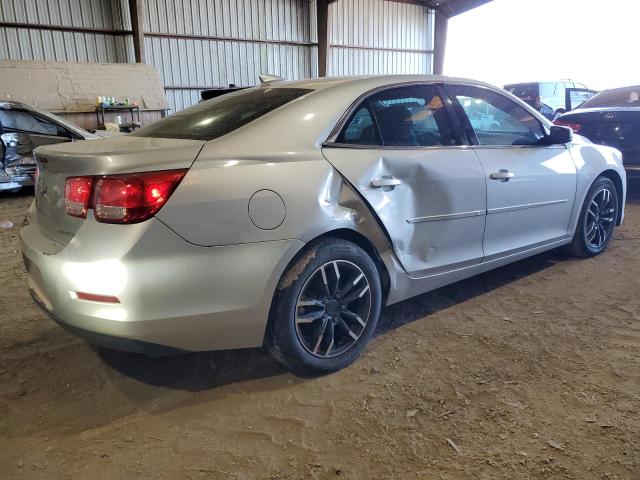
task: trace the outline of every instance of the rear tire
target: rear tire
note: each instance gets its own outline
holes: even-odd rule
[[[335,238],[324,238],[309,244],[286,270],[278,285],[273,301],[266,336],[266,344],[272,355],[294,373],[305,376],[318,375],[333,372],[348,366],[360,355],[375,330],[380,313],[382,301],[382,292],[379,274],[374,262],[362,248],[352,242]]]
[[[576,257],[585,258],[600,254],[606,249],[610,242],[617,222],[619,210],[618,193],[614,184],[609,178],[600,176],[594,181],[587,194],[584,201],[572,243],[569,246],[569,252]]]

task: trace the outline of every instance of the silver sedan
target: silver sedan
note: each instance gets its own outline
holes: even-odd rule
[[[511,94],[476,81],[430,76],[373,76],[268,83],[206,101],[129,135],[108,139],[43,147],[35,151],[40,172],[35,197],[20,237],[33,299],[57,322],[91,342],[114,348],[151,353],[229,349],[266,345],[277,359],[297,373],[314,374],[335,371],[353,362],[371,337],[383,306],[562,245],[576,256],[587,257],[603,253],[624,216],[626,179],[619,151],[592,144],[563,127],[554,126]]]

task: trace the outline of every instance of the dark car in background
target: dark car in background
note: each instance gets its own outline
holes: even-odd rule
[[[34,177],[36,169],[36,162],[33,155],[33,150],[39,146],[80,140],[100,138],[100,137],[72,124],[57,116],[50,113],[19,102],[5,101],[0,101],[0,191],[17,191],[24,187],[34,185]]]
[[[553,122],[558,125],[571,127],[574,132],[589,139],[594,143],[614,147],[622,152],[625,169],[629,175],[640,176],[640,85],[613,89],[603,91],[581,105],[578,109],[560,116]]]

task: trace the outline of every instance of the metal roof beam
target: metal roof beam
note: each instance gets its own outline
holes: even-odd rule
[[[444,0],[439,2],[435,1],[429,2],[431,6],[437,10],[437,12],[443,14],[449,18],[461,14],[485,4],[493,0]]]

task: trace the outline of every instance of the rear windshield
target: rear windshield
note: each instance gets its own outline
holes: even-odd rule
[[[601,92],[585,102],[580,107],[581,109],[588,108],[615,107],[640,107],[640,86],[635,86],[608,90]]]
[[[130,135],[143,137],[164,138],[191,139],[208,141],[222,136],[247,124],[289,102],[312,91],[308,89],[282,88],[254,88],[231,93],[203,102],[174,114],[137,131]]]

